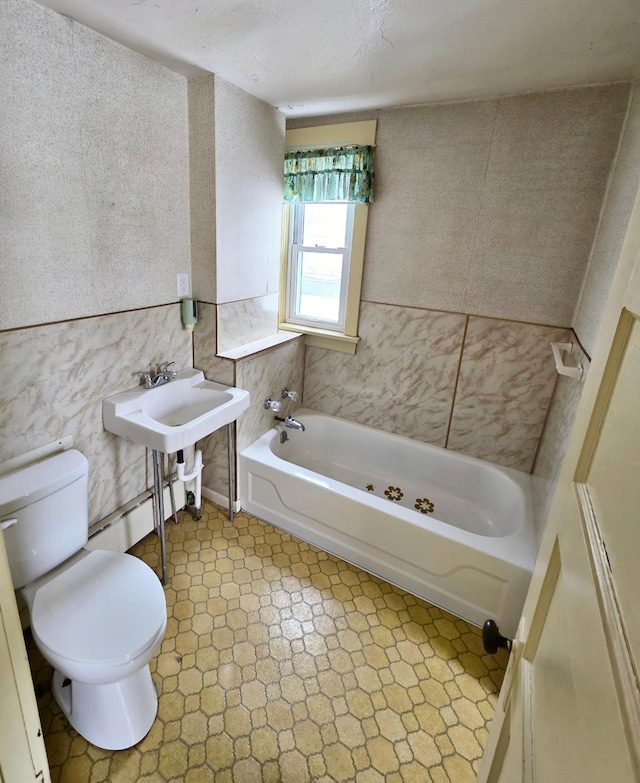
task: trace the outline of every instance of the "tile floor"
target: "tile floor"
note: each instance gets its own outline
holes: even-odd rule
[[[170,620],[161,650],[150,666],[159,695],[159,716],[146,738],[128,751],[109,752],[94,748],[69,727],[49,692],[50,669],[32,643],[28,643],[51,770],[53,783],[130,783],[141,781],[157,783],[303,783],[310,780],[320,783],[466,783],[474,780],[507,659],[484,655],[479,630],[415,597],[247,515],[239,514],[232,525],[221,508],[206,502],[198,524],[182,512],[180,525],[167,524],[170,584],[165,588]],[[131,550],[155,568],[159,558],[157,538],[152,533]]]

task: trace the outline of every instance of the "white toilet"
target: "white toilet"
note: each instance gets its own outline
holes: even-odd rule
[[[158,700],[148,665],[163,639],[167,623],[164,591],[157,576],[144,562],[130,555],[99,550],[90,552],[82,548],[88,539],[88,461],[79,451],[69,450],[0,478],[0,514],[14,587],[23,595],[29,611],[32,634],[40,651],[53,667],[53,694],[71,725],[91,743],[103,749],[118,750],[133,746],[147,734],[156,716]]]

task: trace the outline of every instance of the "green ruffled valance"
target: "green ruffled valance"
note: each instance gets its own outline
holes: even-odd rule
[[[354,201],[362,203],[373,202],[374,180],[373,148],[369,146],[345,146],[336,148],[290,151],[285,153],[284,174],[284,201],[320,202],[333,201]]]

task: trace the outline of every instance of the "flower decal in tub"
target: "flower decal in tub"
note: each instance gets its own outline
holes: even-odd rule
[[[415,509],[419,511],[424,514],[433,513],[435,508],[435,504],[428,498],[417,498],[415,502]]]
[[[375,486],[372,484],[367,484],[366,487],[367,491],[369,491],[370,492],[375,490]]]
[[[400,501],[404,495],[401,488],[397,487],[389,486],[387,490],[385,490],[384,494],[389,500],[396,501]]]

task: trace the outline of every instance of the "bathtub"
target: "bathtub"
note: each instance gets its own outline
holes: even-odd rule
[[[239,454],[239,485],[243,510],[479,626],[492,617],[504,635],[514,637],[528,587],[535,557],[529,476],[448,450],[301,408],[295,417],[305,425],[305,433],[277,426]]]

